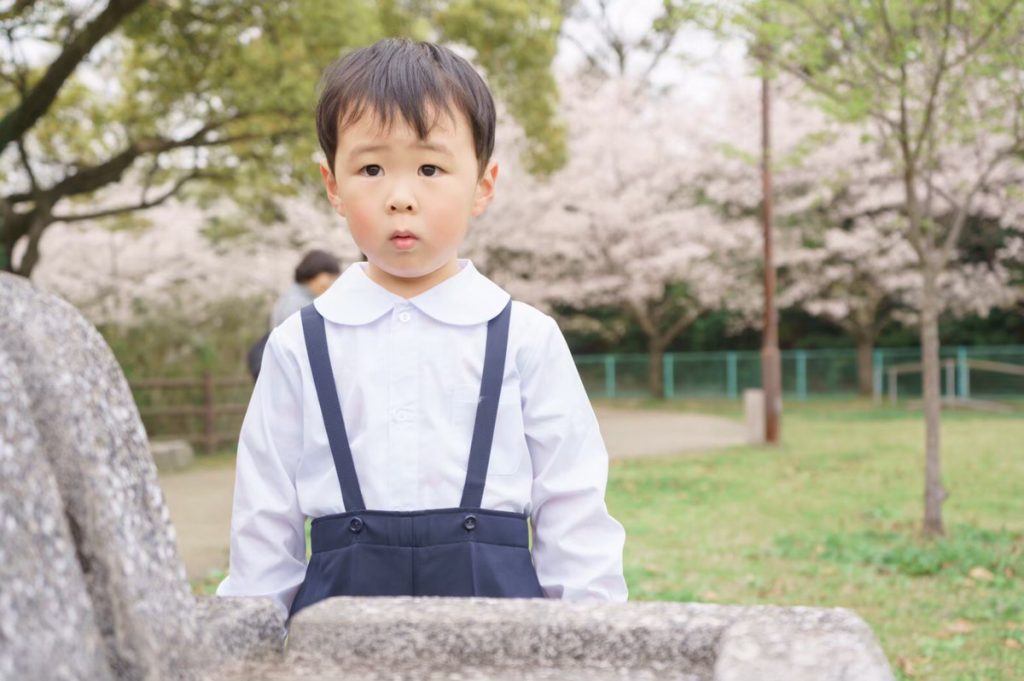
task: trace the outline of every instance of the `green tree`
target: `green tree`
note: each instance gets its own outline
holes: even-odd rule
[[[557,94],[550,68],[565,7],[559,0],[355,0],[339,3],[298,0],[264,3],[248,0],[116,0],[79,4],[43,0],[17,1],[0,15],[0,268],[29,276],[38,261],[40,239],[52,223],[100,219],[133,223],[139,211],[176,197],[204,204],[227,198],[241,208],[236,220],[220,224],[219,237],[280,217],[279,198],[317,187],[312,109],[321,68],[347,50],[390,35],[457,43],[468,48],[530,140],[525,159],[532,172],[546,173],[564,163],[563,131],[553,116]],[[15,263],[15,246],[25,247]],[[131,186],[134,199],[123,196]],[[108,196],[118,187],[122,196]]]
[[[1024,4],[1018,0],[976,0],[969,2],[922,0],[881,0],[853,3],[840,0],[759,0],[744,4],[733,17],[754,45],[766,46],[772,65],[799,78],[826,111],[841,121],[872,123],[885,154],[902,184],[901,231],[912,246],[924,287],[918,306],[926,415],[924,535],[943,535],[942,504],[947,494],[942,482],[940,452],[939,332],[939,277],[959,255],[958,250],[968,217],[982,197],[997,190],[1024,152]]]

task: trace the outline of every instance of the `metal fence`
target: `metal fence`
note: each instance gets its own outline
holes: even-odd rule
[[[761,363],[759,351],[668,353],[664,355],[662,373],[665,399],[706,398],[738,399],[744,389],[761,387]],[[1024,376],[983,368],[990,363],[1024,367],[1024,345],[1011,346],[954,346],[941,348],[940,359],[952,361],[955,371],[942,371],[942,393],[964,398],[983,398],[992,399],[1024,397]],[[858,394],[857,358],[855,349],[795,350],[781,352],[783,393],[791,399],[804,400],[812,397],[849,396]],[[649,358],[643,354],[576,355],[577,366],[591,398],[649,397],[648,380]],[[912,348],[877,348],[873,354],[873,386],[876,397],[891,392],[890,382],[896,377],[899,397],[918,398],[921,393],[921,373],[889,372],[888,368],[920,362],[920,349]]]
[[[253,385],[250,376],[215,376],[205,371],[199,378],[152,378],[131,380],[130,385],[148,435],[152,438],[182,438],[201,448],[207,453],[211,453],[221,446],[234,446]]]
[[[195,378],[153,378],[132,380],[131,386],[148,434],[152,437],[182,437],[208,451],[234,444],[253,385],[249,376],[213,376],[207,373]],[[760,387],[760,352],[685,353],[666,354],[662,364],[665,399],[703,398],[738,399],[744,389]],[[1014,346],[943,348],[942,392],[958,398],[991,399],[1024,398],[1024,345]],[[782,352],[783,388],[788,399],[853,396],[858,392],[856,352],[851,350],[802,350]],[[649,398],[648,386],[648,356],[639,354],[576,355],[577,366],[591,398]],[[891,381],[896,377],[899,398],[919,398],[921,390],[920,373],[907,366],[920,361],[918,348],[879,348],[873,353],[874,389],[876,396],[893,395]]]

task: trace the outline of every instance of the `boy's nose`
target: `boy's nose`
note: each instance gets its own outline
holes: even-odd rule
[[[415,196],[410,187],[401,181],[391,187],[387,197],[387,211],[389,214],[402,213],[412,213],[416,212],[416,203]]]
[[[414,205],[411,201],[405,200],[390,200],[388,203],[388,212],[392,213],[407,212],[414,212]]]

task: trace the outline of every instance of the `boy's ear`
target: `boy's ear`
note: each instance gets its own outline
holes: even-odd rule
[[[345,208],[338,194],[336,179],[325,162],[321,161],[320,166],[320,171],[325,187],[328,198],[333,208],[340,216],[345,217]]]
[[[482,175],[478,181],[471,213],[475,217],[482,215],[494,197],[496,182],[499,168],[496,160],[491,160],[486,167]]]

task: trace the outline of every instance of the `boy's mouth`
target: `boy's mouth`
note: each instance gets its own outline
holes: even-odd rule
[[[390,240],[398,250],[407,250],[412,248],[417,242],[417,237],[411,232],[403,230],[398,230],[391,235]]]

